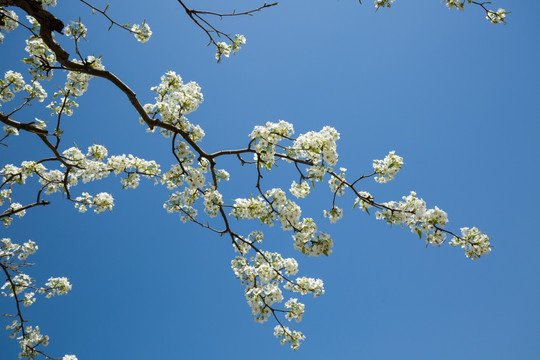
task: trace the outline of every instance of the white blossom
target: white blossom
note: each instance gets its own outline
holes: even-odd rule
[[[287,327],[285,327],[278,325],[274,329],[274,336],[279,339],[281,344],[290,343],[293,350],[297,350],[300,346],[300,341],[305,340],[305,336],[300,332],[296,331],[292,331]]]
[[[293,319],[297,322],[300,322],[304,313],[305,309],[305,305],[303,303],[299,303],[297,298],[290,298],[284,305],[287,310],[288,308],[288,312],[285,316],[289,321]]]
[[[241,48],[240,44],[241,45],[242,45],[246,43],[246,39],[244,35],[236,34],[234,39],[232,43],[232,52],[234,53],[238,52]]]
[[[374,2],[376,10],[377,10],[381,7],[383,7],[390,8],[392,3],[396,0],[375,0],[375,2]]]
[[[78,40],[80,38],[85,38],[87,34],[87,29],[85,25],[80,22],[80,20],[77,22],[72,22],[64,28],[63,33],[70,38]]]
[[[114,201],[113,197],[109,193],[103,192],[97,194],[93,196],[86,192],[82,192],[82,196],[77,197],[75,200],[76,202],[75,207],[81,212],[86,212],[88,208],[96,207],[94,210],[95,213],[100,213],[107,210],[112,211],[114,205]]]
[[[353,205],[353,208],[359,205],[359,208],[363,210],[364,211],[369,213],[369,208],[371,208],[374,200],[372,195],[368,192],[364,191],[360,191],[359,193],[360,197],[359,198],[358,196]]]
[[[204,201],[204,207],[205,211],[209,216],[213,217],[217,216],[220,207],[223,203],[222,195],[216,190],[212,189],[207,189],[203,195]]]
[[[232,45],[228,45],[227,43],[223,42],[218,42],[216,45],[216,52],[215,57],[218,62],[220,62],[221,58],[221,56],[229,57],[232,49]]]
[[[378,174],[375,178],[376,181],[380,183],[385,183],[391,181],[401,168],[403,164],[403,158],[399,156],[395,155],[395,151],[391,151],[383,160],[374,160],[373,165],[374,171]]]
[[[51,277],[45,285],[49,288],[44,291],[46,293],[46,297],[49,298],[55,295],[65,295],[73,288],[69,281],[67,277]]]
[[[298,198],[303,198],[309,195],[310,189],[309,184],[306,182],[302,182],[299,184],[296,183],[296,181],[293,181],[289,190],[291,194]]]
[[[3,131],[8,135],[12,135],[17,136],[19,135],[19,133],[18,129],[11,126],[7,126],[7,125],[3,127]]]
[[[344,193],[344,191],[347,186],[345,183],[346,182],[345,178],[345,174],[347,170],[347,169],[342,167],[341,169],[340,167],[340,174],[336,176],[332,176],[329,181],[329,186],[332,192],[336,194],[338,196],[342,196]]]
[[[486,234],[482,233],[475,227],[471,228],[465,227],[461,229],[462,238],[454,237],[450,243],[450,245],[455,246],[461,246],[465,251],[465,255],[473,260],[476,260],[482,256],[491,253],[490,240]]]
[[[306,158],[312,161],[314,165],[318,165],[324,162],[330,166],[336,165],[338,158],[336,141],[340,138],[339,134],[333,127],[325,126],[321,131],[317,132],[312,131],[301,135],[297,138],[292,147],[296,155],[300,158]]]
[[[139,42],[143,43],[147,42],[150,38],[152,34],[152,32],[150,29],[149,25],[148,25],[145,20],[141,25],[137,24],[136,24],[131,27],[131,31],[133,32],[135,37]]]
[[[323,216],[328,218],[331,223],[334,223],[341,219],[343,215],[343,210],[340,208],[336,206],[334,206],[330,211],[324,210],[323,212]]]
[[[21,73],[15,72],[9,69],[4,75],[4,80],[0,79],[0,100],[3,102],[7,102],[13,100],[15,96],[15,93],[22,91],[26,88],[26,84]]]
[[[10,32],[14,30],[18,27],[18,16],[15,12],[11,10],[7,10],[3,7],[0,7],[1,13],[5,15],[2,18],[3,22],[0,26],[0,44],[3,42],[4,36],[1,31],[5,31],[6,33]]]
[[[490,10],[487,11],[486,19],[490,21],[492,25],[493,24],[504,23],[505,21],[506,14],[509,14],[504,9],[500,8],[495,12],[494,12]]]
[[[57,0],[36,0],[39,2],[43,4],[46,9],[47,7],[48,6],[53,6],[53,7],[57,5]]]

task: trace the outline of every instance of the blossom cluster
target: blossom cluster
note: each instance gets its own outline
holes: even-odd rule
[[[437,207],[427,210],[425,201],[417,197],[417,194],[412,190],[409,195],[402,197],[403,201],[397,202],[394,201],[383,203],[384,208],[376,213],[376,218],[384,220],[391,225],[395,225],[408,226],[411,230],[411,232],[415,233],[420,237],[425,236],[426,243],[439,246],[446,241],[446,233],[440,230],[448,223],[447,213]]]
[[[40,3],[46,8],[49,6],[53,6],[53,7],[57,5],[57,0],[36,0]]]
[[[343,210],[340,208],[334,205],[329,211],[325,210],[323,210],[323,216],[327,218],[328,218],[331,223],[335,223],[342,218],[343,214]]]
[[[446,0],[446,6],[450,9],[455,8],[462,11],[464,8],[466,2],[470,4],[471,2],[472,4],[472,0]]]
[[[211,188],[206,190],[203,196],[204,198],[204,207],[205,211],[208,215],[212,217],[216,217],[220,208],[223,203],[223,199],[221,194],[216,190]]]
[[[335,174],[332,175],[328,183],[331,191],[335,196],[340,196],[344,195],[344,191],[347,186],[345,177],[347,169],[345,168],[340,168],[341,173],[339,175]],[[328,218],[332,224],[341,219],[343,215],[343,210],[334,204],[329,211],[325,210],[323,212],[323,216]]]
[[[56,64],[57,61],[56,56],[52,50],[46,45],[42,38],[36,35],[32,35],[30,38],[26,40],[26,45],[25,50],[30,56],[21,60],[29,66],[29,70],[33,78],[39,80],[52,78],[53,72],[53,68]],[[37,21],[33,18],[29,16],[28,19],[35,29],[39,28]]]
[[[151,32],[149,25],[145,22],[147,21],[143,21],[142,25],[136,24],[133,25],[130,30],[134,33],[134,36],[139,42],[143,43],[147,42],[150,38],[152,34],[152,30]]]
[[[0,100],[3,102],[7,102],[13,100],[15,97],[15,93],[22,91],[28,92],[27,99],[38,99],[39,102],[43,102],[47,96],[47,92],[43,88],[37,80],[33,80],[32,84],[28,84],[24,81],[23,74],[9,70],[4,75],[4,80],[0,79]]]
[[[303,161],[311,165],[307,167],[308,178],[315,181],[321,181],[327,171],[332,171],[332,166],[338,162],[337,146],[336,142],[339,138],[339,133],[332,127],[326,126],[319,132],[311,131],[307,133],[299,135],[297,139],[290,138],[294,133],[293,125],[282,120],[277,123],[268,122],[263,126],[256,126],[250,135],[252,139],[251,145],[255,153],[254,157],[259,167],[265,168],[269,170],[275,165],[276,157],[276,147],[280,147],[284,149],[284,154],[279,154],[279,158],[289,162],[294,161]],[[291,187],[291,192],[298,197],[305,197],[309,192],[307,185],[297,184],[295,181]],[[284,139],[293,141],[292,145],[287,147],[277,144]]]
[[[491,10],[486,10],[486,19],[489,20],[492,24],[505,23],[506,14],[510,13],[503,9],[499,8],[496,12]],[[484,4],[488,4],[491,2],[485,2],[479,3],[472,0],[445,0],[446,6],[450,9],[456,8],[462,12],[466,4],[470,4],[474,3],[482,6],[485,10]],[[395,0],[375,0],[374,3],[376,10],[380,8],[390,8],[392,4]]]
[[[304,218],[297,226],[298,231],[293,236],[294,244],[294,248],[306,255],[311,256],[329,255],[332,252],[333,242],[329,234],[322,232],[318,235],[314,235],[317,233],[317,226],[315,222],[312,218]]]
[[[377,175],[374,180],[380,183],[385,183],[391,181],[401,168],[403,164],[403,158],[399,156],[395,155],[395,151],[391,151],[383,160],[374,160],[373,165],[374,170]]]
[[[337,175],[331,177],[328,182],[331,192],[337,194],[335,195],[340,196],[344,195],[344,191],[347,185],[346,184],[346,180],[345,178],[347,169],[342,167],[340,169],[341,174]]]
[[[492,24],[505,23],[506,14],[510,13],[501,8],[499,8],[496,12],[491,10],[486,10],[486,19],[489,20]],[[446,6],[450,9],[455,8],[459,10],[463,11],[464,7],[466,3],[470,4],[474,2],[471,0],[446,0]],[[485,4],[489,4],[489,2],[481,3],[482,7]]]
[[[88,89],[88,82],[93,76],[88,74],[76,71],[69,71],[67,76],[67,80],[64,88],[67,93],[68,90],[72,96],[78,97],[83,95]],[[76,59],[72,60],[73,63],[84,65],[91,69],[104,70],[104,67],[101,61],[100,57],[96,58],[93,56],[88,56],[84,62]]]
[[[359,191],[358,193],[360,196],[356,198],[356,199],[353,205],[353,208],[357,206],[362,210],[368,213],[369,215],[369,208],[373,207],[374,200],[373,196],[368,192],[364,191]]]
[[[11,277],[11,281],[6,281],[1,288],[3,296],[13,297],[25,292],[24,297],[24,306],[31,306],[35,301],[35,292],[43,294],[48,298],[57,295],[65,295],[70,291],[72,286],[66,277],[50,277],[44,287],[36,287],[32,278],[26,274],[19,272],[15,276]],[[22,245],[14,243],[8,238],[4,238],[0,240],[0,262],[3,264],[9,264],[14,268],[25,264],[26,259],[37,251],[38,247],[31,239]],[[16,260],[23,262],[21,264],[13,265]]]
[[[18,136],[19,134],[19,132],[17,128],[10,126],[7,125],[3,127],[3,130],[6,134],[6,136],[15,135],[13,136]]]
[[[330,255],[333,243],[329,235],[325,233],[321,233],[317,236],[317,226],[315,222],[312,218],[303,218],[300,222],[301,212],[301,208],[294,202],[286,198],[285,192],[277,187],[268,191],[262,196],[248,198],[240,198],[236,199],[230,214],[237,219],[259,219],[262,224],[273,226],[276,220],[279,220],[283,230],[294,230],[293,240],[295,249],[307,255],[313,256]]]
[[[473,260],[477,260],[479,258],[483,255],[489,254],[491,250],[490,245],[490,239],[486,234],[482,233],[475,227],[471,228],[465,227],[461,229],[461,237],[455,237],[451,240],[450,245],[455,246],[461,246],[465,251],[465,255]]]
[[[292,124],[281,120],[278,123],[268,122],[263,126],[256,125],[253,131],[249,135],[252,140],[253,148],[256,151],[255,158],[259,166],[270,170],[275,163],[276,146],[280,140],[290,138],[294,133],[294,129]]]
[[[94,211],[96,213],[100,213],[107,210],[112,211],[114,205],[114,201],[113,197],[109,193],[103,192],[93,196],[86,192],[83,192],[81,196],[75,198],[75,207],[82,213],[86,212],[88,208],[97,207]]]
[[[493,24],[504,23],[505,21],[506,14],[510,13],[501,8],[499,8],[496,12],[489,10],[486,13],[486,19],[490,21],[492,25]]]
[[[293,181],[289,190],[291,194],[298,198],[305,198],[310,192],[310,187],[308,183],[306,182],[301,182],[297,185],[296,181]]]
[[[19,301],[26,307],[30,306],[36,302],[36,293],[43,294],[47,298],[57,295],[64,295],[68,293],[72,287],[69,281],[66,277],[50,277],[44,287],[37,287],[34,280],[28,275],[23,273],[19,270],[20,267],[27,266],[26,259],[38,250],[36,243],[30,240],[22,244],[13,243],[10,238],[4,238],[0,240],[0,263],[9,276],[7,280],[1,288],[1,295],[8,297],[15,298]],[[14,320],[6,328],[10,333],[10,338],[17,338],[22,351],[19,354],[19,358],[33,359],[40,354],[35,348],[40,345],[47,346],[49,341],[49,336],[41,334],[40,327],[25,326],[18,320]],[[72,355],[66,355],[64,359],[77,359]],[[14,315],[5,315],[7,316],[14,317]]]
[[[225,42],[220,42],[216,43],[216,52],[215,57],[218,62],[220,62],[222,56],[229,57],[232,51],[233,54],[237,52],[241,49],[241,45],[246,44],[246,39],[244,35],[236,34],[234,40],[232,40],[232,44],[228,44]]]
[[[87,33],[87,29],[85,25],[81,23],[80,19],[76,22],[74,21],[72,22],[64,28],[63,33],[67,36],[75,40],[79,40],[81,38],[86,38]]]
[[[52,116],[64,114],[70,117],[73,113],[74,109],[78,107],[78,103],[73,99],[75,99],[81,96],[88,90],[89,82],[93,77],[92,75],[78,71],[68,71],[65,87],[60,89],[53,94],[53,98],[59,98],[51,102],[47,107],[52,111]],[[78,64],[83,65],[89,69],[104,70],[104,67],[101,60],[101,57],[88,56],[84,61],[73,59],[72,62]]]
[[[286,277],[298,273],[298,265],[295,259],[289,258],[284,259],[279,253],[259,252],[248,260],[244,254],[232,260],[231,266],[236,276],[245,287],[245,293],[246,299],[252,310],[256,322],[265,322],[275,311],[273,304],[283,302],[283,294],[279,284],[285,282],[284,288],[290,291],[303,294],[311,293],[318,296],[324,293],[324,288],[322,280],[304,277],[297,278],[294,282]],[[284,304],[285,318],[290,321],[294,319],[297,322],[301,321],[306,306],[295,298],[291,298]],[[295,351],[299,346],[299,341],[305,338],[301,333],[291,331],[281,325],[277,326],[283,331],[273,335],[281,339],[281,343],[289,342]]]
[[[280,325],[276,325],[274,329],[274,336],[279,339],[281,344],[290,343],[292,349],[296,351],[300,346],[300,341],[305,340],[305,336],[301,332],[297,331],[292,331],[288,328]]]
[[[84,183],[105,178],[112,173],[117,175],[123,173],[128,175],[120,180],[124,188],[135,188],[139,185],[140,177],[155,178],[160,177],[160,167],[155,161],[148,161],[131,155],[108,156],[107,150],[104,146],[95,144],[89,147],[86,154],[76,147],[69,148],[62,153],[63,159],[70,168],[63,171],[56,169],[49,170],[41,163],[30,161],[23,161],[20,167],[9,164],[0,169],[0,177],[1,183],[10,187],[0,191],[0,206],[6,202],[10,204],[9,209],[16,210],[22,206],[12,200],[12,186],[25,184],[27,179],[35,174],[39,177],[39,183],[43,186],[45,194],[52,194],[58,192],[66,193],[72,187],[77,185],[80,180]],[[89,208],[95,207],[95,212],[99,213],[106,210],[112,210],[114,203],[112,195],[103,192],[93,196],[85,192],[82,195],[71,200],[75,202],[75,206],[80,212],[84,212]],[[1,218],[5,225],[9,225],[11,221],[11,216]],[[17,211],[16,215],[23,216],[25,211]]]
[[[213,185],[207,182],[206,176],[209,171],[209,166],[208,161],[201,159],[198,163],[197,167],[189,165],[193,163],[191,155],[185,165],[174,164],[168,171],[163,174],[161,181],[169,190],[176,190],[170,194],[168,200],[163,206],[169,213],[178,212],[182,222],[195,220],[198,214],[196,204],[202,195],[204,210],[211,217],[217,216],[223,203],[223,199],[221,194]],[[217,182],[229,179],[229,174],[224,170],[215,170]],[[179,143],[185,145],[184,141]],[[182,185],[185,188],[181,189]]]
[[[15,96],[14,94],[21,91],[25,88],[25,82],[21,73],[15,72],[8,70],[4,75],[4,80],[0,79],[0,98],[3,102],[7,102],[13,99]]]
[[[169,71],[161,77],[161,83],[157,86],[150,88],[157,94],[155,104],[145,104],[144,108],[147,114],[153,118],[159,115],[162,122],[172,125],[187,133],[191,139],[195,142],[201,141],[205,134],[202,128],[198,125],[191,124],[184,116],[196,110],[203,101],[203,96],[200,86],[194,82],[184,83],[180,75],[178,75],[173,71]],[[166,137],[171,136],[171,132],[160,127],[160,132]],[[140,123],[144,123],[143,118]]]
[[[380,7],[384,7],[389,8],[391,7],[391,4],[396,0],[375,0],[374,4],[377,11]]]
[[[275,218],[275,214],[272,210],[269,204],[260,196],[256,197],[244,198],[237,198],[230,213],[231,216],[234,216],[237,220],[242,219],[259,219],[262,224],[266,224],[272,226]]]
[[[31,327],[33,326],[28,326],[24,329],[26,330],[25,336],[21,335],[17,339],[21,348],[21,352],[19,354],[19,358],[24,358],[33,359],[40,354],[34,349],[39,345],[47,346],[49,342],[49,336],[41,334],[39,326]],[[14,323],[12,326],[16,324]]]
[[[272,227],[276,219],[280,221],[283,230],[297,230],[301,213],[300,207],[293,201],[287,199],[286,194],[282,189],[274,188],[266,192],[264,196],[259,196],[255,198],[251,197],[250,199],[240,198],[236,199],[230,214],[237,219],[253,219],[258,218],[262,224],[266,224]]]
[[[320,181],[322,178],[320,170],[323,169],[325,164],[330,167],[336,165],[338,161],[337,145],[336,142],[341,137],[334,127],[326,126],[318,132],[311,131],[301,135],[293,142],[291,154],[299,159],[308,159],[312,164],[312,166],[308,168],[308,172],[314,175],[312,178]],[[331,168],[326,169],[331,170]]]
[[[443,228],[447,224],[448,220],[447,213],[437,207],[427,210],[425,201],[418,198],[415,192],[411,192],[410,195],[403,197],[403,201],[397,202],[392,201],[382,204],[382,209],[376,213],[376,218],[384,220],[391,225],[397,224],[402,226],[407,226],[420,237],[425,236],[426,244],[430,244],[438,247],[446,241],[446,232]],[[450,243],[453,246],[459,246],[463,248],[467,257],[475,260],[479,258],[483,255],[489,254],[491,250],[489,237],[481,232],[476,228],[461,228],[461,237],[454,235]]]
[[[27,260],[28,256],[34,254],[38,249],[36,243],[30,240],[23,244],[22,245],[14,243],[8,238],[4,238],[0,240],[0,258],[2,262],[6,263],[16,259],[21,260]]]
[[[272,304],[283,302],[283,295],[279,284],[285,281],[284,275],[294,275],[298,270],[298,265],[294,259],[283,259],[279,253],[265,252],[258,253],[249,260],[244,256],[237,256],[231,261],[231,266],[236,276],[245,287],[245,297],[252,310],[252,314],[257,322],[266,322],[272,313]],[[281,272],[284,268],[284,273]],[[284,265],[288,263],[287,267]]]
[[[18,27],[18,18],[17,14],[13,11],[11,10],[7,10],[3,7],[0,7],[0,15],[3,21],[0,24],[0,44],[2,43],[5,36],[2,32],[4,31],[7,33],[14,30]]]

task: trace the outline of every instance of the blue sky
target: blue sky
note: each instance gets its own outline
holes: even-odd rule
[[[540,81],[539,3],[534,1],[495,0],[492,7],[510,10],[507,25],[490,26],[479,7],[470,6],[463,12],[448,9],[438,1],[396,1],[392,7],[375,13],[371,1],[287,1],[251,17],[228,19],[216,23],[226,32],[245,34],[248,42],[237,55],[216,64],[204,33],[192,24],[176,2],[114,1],[109,11],[120,23],[147,20],[155,34],[144,46],[118,28],[107,32],[108,23],[76,2],[61,1],[52,11],[66,23],[79,17],[89,27],[89,40],[81,46],[84,54],[103,55],[103,63],[134,90],[143,104],[153,99],[149,88],[158,84],[160,75],[170,69],[201,85],[206,101],[189,118],[207,131],[202,145],[210,150],[245,147],[254,125],[282,119],[294,123],[297,134],[331,125],[340,132],[340,165],[349,169],[350,176],[369,173],[373,159],[382,158],[391,150],[404,157],[405,165],[392,183],[381,185],[369,180],[361,186],[382,201],[397,200],[414,189],[431,207],[436,205],[449,213],[448,229],[476,226],[492,237],[493,253],[477,261],[467,260],[461,250],[449,247],[431,248],[406,229],[393,228],[352,208],[352,197],[340,199],[345,217],[335,225],[322,218],[322,210],[331,208],[331,196],[325,184],[318,185],[313,197],[302,203],[305,215],[319,219],[319,227],[333,235],[335,251],[327,258],[306,258],[293,251],[290,233],[268,230],[264,248],[298,258],[301,274],[324,279],[326,294],[319,298],[304,297],[307,310],[302,323],[290,325],[308,336],[301,349],[295,353],[272,337],[274,323],[256,324],[229,263],[235,255],[229,241],[191,224],[184,224],[161,208],[168,192],[147,182],[135,190],[122,191],[117,178],[75,189],[79,192],[112,191],[116,205],[111,214],[80,214],[59,196],[51,197],[52,205],[30,211],[1,234],[21,242],[32,238],[40,247],[29,272],[42,282],[52,275],[69,277],[74,286],[69,296],[40,300],[26,311],[26,317],[52,337],[47,352],[60,356],[72,352],[81,359],[252,359],[457,359],[540,359],[540,317],[538,209]],[[171,162],[168,140],[145,132],[124,95],[103,80],[93,79],[74,116],[66,124],[65,146],[79,145],[83,149],[95,142],[108,146],[110,154],[130,153],[160,162],[165,169]],[[255,173],[232,162],[223,162],[233,176],[223,196],[229,200],[255,192]],[[36,159],[47,152],[23,134],[0,152],[2,163]],[[0,49],[0,71],[25,68],[15,62],[23,56],[25,32],[9,34]],[[265,178],[265,187],[290,186],[290,173],[282,167]],[[245,0],[225,6],[202,0],[196,9],[223,11],[257,6]],[[0,337],[0,360],[16,358],[19,349],[6,333]],[[12,303],[1,298],[2,313],[12,311]],[[34,107],[35,112],[45,120],[49,111]]]

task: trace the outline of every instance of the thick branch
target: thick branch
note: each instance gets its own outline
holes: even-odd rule
[[[7,125],[11,126],[18,129],[19,130],[23,130],[34,133],[40,135],[44,135],[42,136],[48,135],[48,131],[40,128],[36,126],[33,122],[29,123],[20,123],[8,117],[10,116],[4,115],[1,111],[0,113],[0,121]]]

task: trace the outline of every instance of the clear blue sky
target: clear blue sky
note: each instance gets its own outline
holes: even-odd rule
[[[413,189],[431,206],[437,205],[449,213],[449,229],[475,225],[493,238],[493,253],[475,262],[466,259],[461,250],[449,247],[429,248],[410,231],[391,227],[351,208],[353,199],[346,196],[340,204],[346,211],[343,220],[333,225],[322,218],[322,208],[330,209],[331,197],[324,184],[304,206],[305,215],[319,218],[320,228],[333,234],[335,252],[328,258],[306,258],[294,252],[289,232],[269,231],[264,247],[298,258],[301,274],[323,278],[327,294],[315,300],[305,296],[307,311],[301,324],[290,324],[308,337],[296,354],[272,337],[274,323],[256,324],[244,299],[243,289],[229,268],[234,253],[228,240],[183,222],[161,209],[168,193],[146,182],[136,190],[122,191],[117,178],[75,189],[79,192],[112,191],[117,205],[111,214],[80,214],[59,196],[52,197],[53,205],[33,210],[2,233],[2,237],[36,241],[40,248],[30,272],[40,281],[51,275],[70,277],[74,287],[69,296],[39,300],[25,316],[52,337],[47,352],[60,356],[72,352],[82,359],[406,359],[417,360],[540,359],[540,273],[538,224],[540,132],[540,4],[536,1],[494,0],[493,7],[510,10],[507,25],[490,26],[480,8],[471,5],[463,13],[448,9],[438,0],[396,1],[392,7],[375,12],[371,1],[290,1],[248,18],[225,19],[217,24],[226,32],[245,34],[248,42],[239,53],[217,65],[204,34],[192,24],[176,1],[114,1],[109,14],[122,23],[147,20],[155,34],[144,46],[119,29],[107,30],[108,23],[75,1],[60,0],[54,11],[66,23],[79,17],[89,27],[89,41],[81,46],[84,54],[103,55],[104,66],[128,83],[144,104],[153,100],[149,89],[170,69],[201,85],[206,101],[189,118],[207,131],[202,145],[211,150],[244,146],[254,125],[281,119],[294,123],[297,134],[331,125],[340,132],[340,162],[352,176],[370,172],[372,159],[382,158],[391,150],[404,157],[405,166],[393,182],[382,186],[368,180],[362,187],[383,201],[396,200]],[[65,147],[75,142],[83,149],[95,142],[108,146],[110,154],[129,153],[170,165],[169,142],[145,132],[124,95],[104,81],[94,78],[75,115],[66,122]],[[46,153],[42,147],[32,147],[31,137],[23,135],[0,153],[2,163],[36,159]],[[232,178],[224,198],[229,200],[255,192],[255,175],[229,162]],[[25,32],[16,31],[0,47],[0,72],[24,66],[11,64],[23,55]],[[193,8],[211,10],[241,10],[258,5],[244,1],[223,5],[204,0]],[[0,339],[0,360],[16,359],[18,345],[4,331]],[[266,187],[289,186],[282,173],[267,178]],[[0,298],[1,313],[13,311],[13,303]],[[39,110],[44,120],[49,112]],[[103,8],[104,1],[93,2]]]

